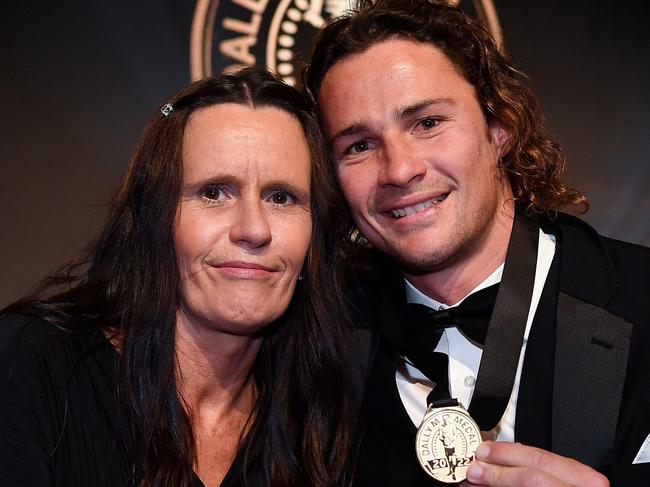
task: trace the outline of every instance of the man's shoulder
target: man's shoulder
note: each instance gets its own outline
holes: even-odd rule
[[[550,227],[560,231],[563,246],[568,251],[582,252],[585,257],[610,260],[610,264],[627,272],[636,273],[650,270],[650,248],[645,246],[604,236],[588,223],[581,219],[571,215],[560,213],[556,219],[546,223]]]
[[[650,320],[650,282],[647,278],[650,274],[650,248],[640,245],[603,236],[584,220],[570,215],[560,214],[552,221],[543,222],[542,226],[552,231],[559,237],[562,256],[561,286],[562,290],[574,296],[605,308],[632,321]]]
[[[601,243],[611,251],[623,254],[630,254],[641,259],[650,260],[650,247],[645,246],[605,236],[587,222],[579,217],[563,213],[558,213],[557,218],[550,220],[545,220],[547,226],[559,228],[562,231],[572,233],[584,242]]]
[[[650,248],[637,244],[623,241],[607,237],[602,237],[604,244],[609,251],[615,265],[623,269],[627,272],[641,276],[642,272],[647,277],[650,270]]]

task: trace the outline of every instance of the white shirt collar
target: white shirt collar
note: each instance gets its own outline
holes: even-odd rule
[[[421,304],[437,310],[459,305],[464,300],[470,295],[480,290],[500,282],[502,277],[504,267],[504,263],[502,263],[496,270],[480,283],[458,302],[450,305],[440,302],[424,294],[405,278],[406,290],[406,296],[407,302],[412,303]]]
[[[469,405],[474,389],[474,384],[480,365],[482,350],[469,341],[456,328],[446,328],[435,351],[449,355],[449,374],[450,392],[465,406]],[[516,406],[522,367],[527,341],[535,314],[555,252],[555,236],[543,233],[540,229],[534,290],[516,376],[512,394],[503,418],[497,429],[497,441],[514,441],[514,427]],[[432,387],[431,381],[403,358],[397,362],[396,381],[400,397],[405,408],[414,425],[419,425],[427,407],[426,398]],[[415,288],[406,279],[407,301],[429,306],[436,309],[447,306],[428,297]],[[504,266],[502,265],[464,298],[477,291],[501,280]]]

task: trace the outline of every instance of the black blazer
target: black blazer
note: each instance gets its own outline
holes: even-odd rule
[[[518,397],[515,439],[573,458],[598,469],[610,477],[613,485],[643,485],[650,476],[650,464],[631,464],[650,431],[650,249],[602,237],[583,221],[561,213],[555,220],[541,220],[541,228],[557,237],[556,255],[539,304],[527,348]],[[379,335],[379,320],[398,319],[404,300],[403,279],[394,266],[380,257],[353,292],[360,326],[368,336],[360,357],[368,357],[365,385],[358,395],[363,398],[360,411],[360,440],[356,485],[430,486],[437,484],[422,472],[414,454],[415,429],[401,403],[395,383],[394,349]],[[395,311],[386,313],[386,300]]]

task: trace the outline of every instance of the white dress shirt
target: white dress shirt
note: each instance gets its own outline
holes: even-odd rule
[[[434,351],[449,355],[449,383],[451,396],[467,408],[472,397],[482,355],[482,349],[469,340],[455,327],[445,328],[441,338]],[[512,393],[502,419],[491,436],[501,441],[514,441],[514,429],[517,398],[523,362],[528,338],[534,317],[555,252],[555,237],[539,230],[538,251],[533,292]],[[420,425],[427,408],[426,399],[433,386],[432,382],[402,356],[397,360],[396,381],[401,400],[409,416],[416,427]],[[421,304],[437,310],[458,305],[468,296],[479,290],[501,281],[504,263],[457,304],[449,305],[439,302],[423,294],[406,279],[406,293],[408,302]]]

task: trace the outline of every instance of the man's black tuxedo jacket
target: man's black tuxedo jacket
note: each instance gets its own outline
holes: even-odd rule
[[[527,346],[518,398],[514,440],[571,457],[596,468],[610,477],[613,485],[647,485],[650,481],[650,464],[631,464],[650,431],[650,249],[602,237],[580,219],[561,214],[556,219],[539,221],[543,230],[557,236],[556,255],[539,304]],[[379,320],[398,320],[405,301],[403,280],[397,269],[383,259],[377,259],[356,287],[355,310],[365,343],[361,357],[368,357],[364,379],[359,385],[360,409],[360,441],[355,485],[410,486],[429,486],[437,484],[423,473],[415,457],[415,428],[403,407],[396,388],[395,375],[395,352],[379,333]],[[386,314],[387,304],[396,311]]]

